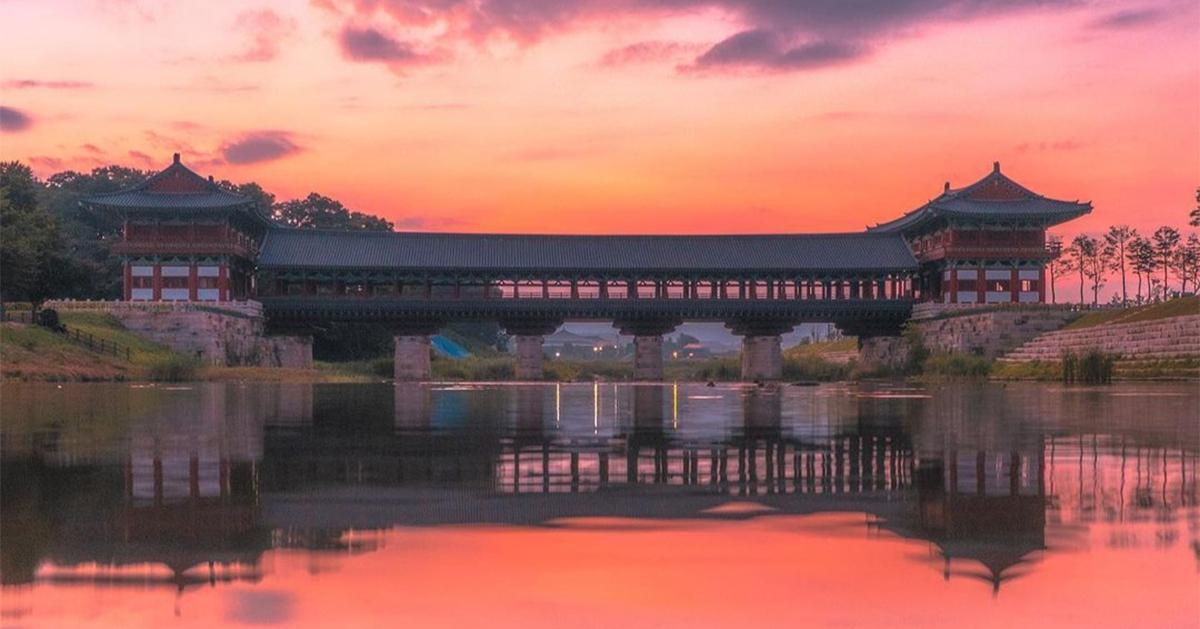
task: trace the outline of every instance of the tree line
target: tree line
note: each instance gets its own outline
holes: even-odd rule
[[[122,224],[118,216],[88,211],[80,206],[80,200],[88,196],[127,189],[143,181],[155,172],[113,165],[96,168],[86,173],[68,170],[40,180],[23,162],[0,162],[0,300],[40,302],[50,298],[116,299],[121,297],[122,265],[119,257],[111,254],[111,246],[120,240]],[[280,224],[301,228],[392,230],[394,225],[385,219],[348,209],[339,201],[314,192],[303,198],[281,201],[254,182],[237,184],[221,180],[218,185],[254,199],[261,210]]]
[[[1079,303],[1098,304],[1101,289],[1111,280],[1120,282],[1120,290],[1110,301],[1121,304],[1140,303],[1167,299],[1174,295],[1194,293],[1200,288],[1200,237],[1194,232],[1184,235],[1175,227],[1163,226],[1146,235],[1127,225],[1113,225],[1099,236],[1080,234],[1068,241],[1056,236],[1049,237],[1049,245],[1054,257],[1047,266],[1051,281],[1051,302],[1057,302],[1053,280],[1071,276],[1077,278],[1079,289]],[[1188,226],[1200,227],[1200,187],[1196,193],[1196,206],[1189,214]]]

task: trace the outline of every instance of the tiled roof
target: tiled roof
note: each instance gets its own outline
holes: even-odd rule
[[[942,194],[920,207],[897,219],[871,227],[870,232],[899,232],[941,217],[953,217],[995,222],[1026,220],[1035,220],[1050,225],[1061,223],[1087,213],[1092,209],[1090,203],[1051,199],[1030,191],[1001,173],[998,161],[990,174],[967,187],[956,189],[946,188]]]
[[[413,270],[430,269],[501,270],[687,271],[696,270],[728,271],[749,270],[769,271],[874,270],[914,269],[918,264],[899,234],[736,235],[728,236],[619,236],[519,235],[306,230],[278,228],[269,230],[263,244],[259,263],[262,268],[298,267]]]
[[[85,204],[100,208],[150,210],[158,209],[169,210],[217,210],[250,207],[254,202],[248,197],[228,191],[184,166],[179,159],[179,154],[175,154],[173,163],[162,171],[131,188],[117,192],[95,195],[84,200]]]

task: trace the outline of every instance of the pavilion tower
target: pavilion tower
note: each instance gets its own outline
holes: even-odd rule
[[[270,223],[251,198],[228,190],[184,167],[177,152],[170,166],[132,188],[88,198],[81,203],[94,211],[116,212],[123,220],[123,238],[112,250],[122,256],[124,268],[123,295],[126,301],[204,301],[219,302],[248,299],[253,293],[254,266],[260,243]]]
[[[1040,303],[1045,301],[1046,287],[1045,265],[1055,255],[1047,246],[1045,229],[1091,212],[1091,203],[1056,200],[1032,192],[1001,173],[998,161],[991,173],[969,186],[953,189],[946,183],[942,193],[924,205],[895,220],[875,226],[868,231],[902,233],[919,262],[920,270],[914,281],[914,288],[922,301],[976,304],[1013,302]]]

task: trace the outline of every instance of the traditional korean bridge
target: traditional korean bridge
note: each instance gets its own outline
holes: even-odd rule
[[[830,322],[859,339],[898,335],[916,300],[949,303],[1037,303],[1045,300],[1044,262],[1055,255],[1046,245],[1044,229],[1090,211],[1091,204],[1045,198],[1001,174],[998,162],[989,175],[963,188],[944,187],[940,195],[898,219],[859,233],[684,236],[578,236],[375,232],[292,229],[277,224],[252,199],[226,189],[183,166],[177,153],[172,165],[132,188],[83,200],[92,211],[115,213],[124,219],[123,239],[113,250],[124,258],[124,299],[131,301],[223,302],[256,299],[262,302],[268,325],[277,332],[303,334],[306,329],[333,321],[386,323],[396,331],[395,379],[424,380],[430,377],[430,339],[444,324],[464,320],[497,320],[516,341],[518,378],[542,378],[542,339],[566,321],[607,320],[635,340],[635,377],[661,380],[663,372],[662,337],[684,321],[718,321],[743,338],[742,375],[746,381],[781,377],[780,335],[802,322]]]
[[[384,322],[396,330],[396,378],[427,379],[430,336],[449,321],[497,320],[516,341],[518,378],[539,379],[542,374],[542,340],[566,321],[607,320],[635,340],[635,376],[644,379],[662,379],[662,338],[684,321],[717,321],[744,338],[743,376],[749,380],[780,377],[780,336],[804,321],[835,322],[845,333],[863,337],[898,334],[915,301],[910,282],[918,263],[899,234],[846,234],[731,236],[552,236],[360,232],[274,229],[267,232],[259,259],[258,296],[272,325],[283,330],[330,321]]]

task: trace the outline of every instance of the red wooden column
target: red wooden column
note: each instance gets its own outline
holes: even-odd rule
[[[953,266],[949,268],[950,276],[949,282],[950,298],[950,303],[957,303],[958,299],[958,287],[957,268]]]
[[[1043,265],[1039,270],[1038,290],[1039,296],[1039,303],[1045,303],[1046,289],[1046,271]]]
[[[132,301],[132,265],[126,260],[123,266],[123,293],[125,301]]]
[[[1016,304],[1020,301],[1019,297],[1020,291],[1020,281],[1018,268],[1015,265],[1011,271],[1011,282],[1010,287],[1011,301]]]
[[[229,300],[229,286],[228,265],[224,263],[219,265],[218,286],[218,300],[223,302]]]
[[[980,266],[977,271],[976,290],[977,294],[976,298],[976,302],[981,304],[986,303],[987,280],[986,279],[986,267]]]
[[[189,301],[198,301],[198,270],[197,265],[193,262],[189,268],[188,288],[189,292]]]
[[[157,301],[161,300],[162,284],[161,264],[157,263],[153,266],[152,287],[152,300]]]

